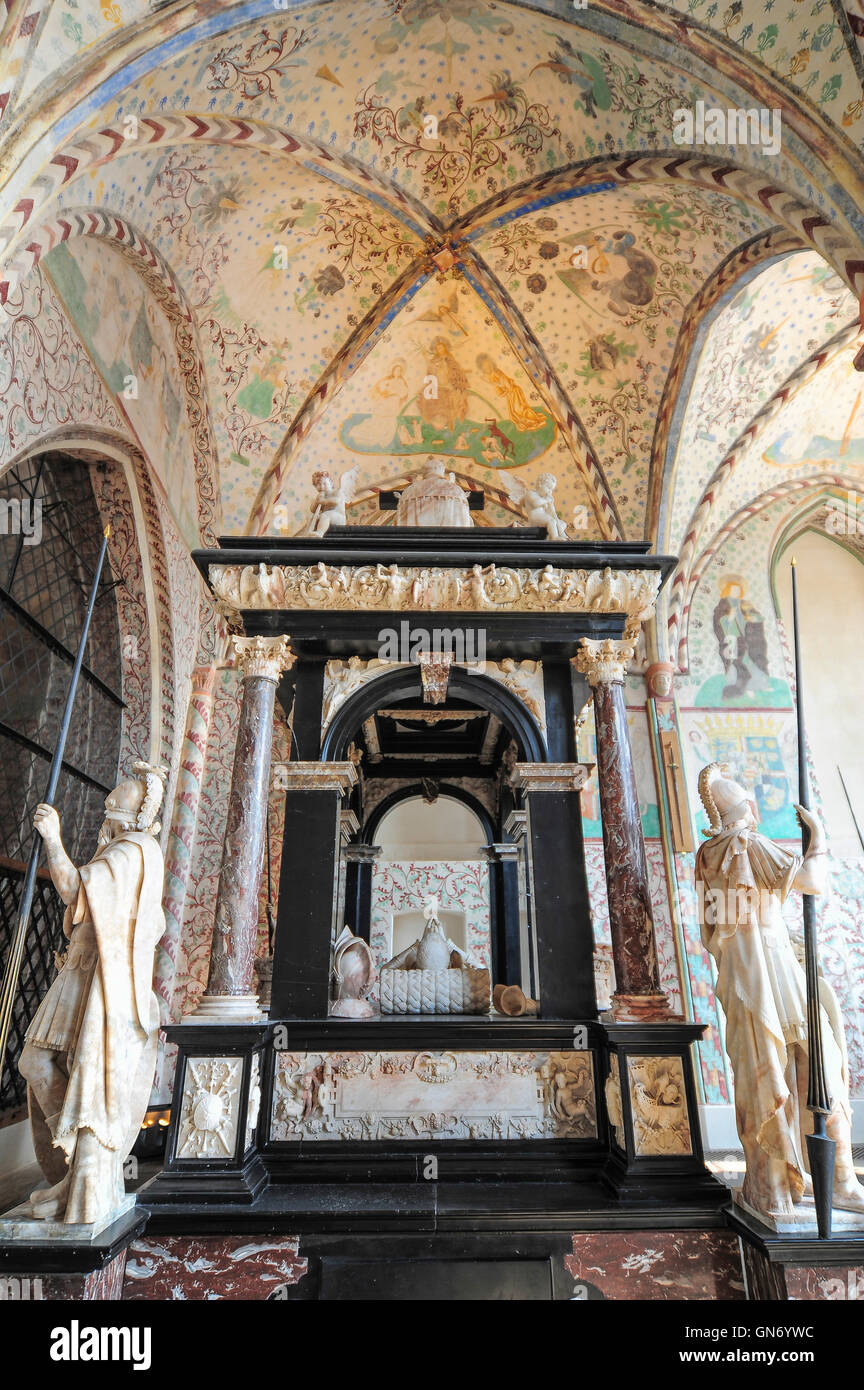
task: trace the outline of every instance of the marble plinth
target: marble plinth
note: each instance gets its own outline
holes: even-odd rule
[[[101,1233],[135,1207],[136,1199],[134,1194],[130,1193],[110,1212],[97,1222],[80,1224],[33,1218],[29,1202],[22,1203],[6,1212],[0,1219],[0,1242],[11,1241],[33,1243],[55,1242],[80,1245],[96,1240]]]
[[[202,995],[194,1014],[185,1015],[182,1023],[223,1023],[227,1024],[264,1021],[264,1016],[259,1005],[258,996],[252,993],[233,995]]]
[[[733,1190],[733,1202],[760,1224],[779,1234],[819,1235],[815,1206],[811,1197],[804,1198],[793,1214],[786,1216],[768,1216],[750,1205],[741,1195],[741,1188]],[[864,1213],[832,1207],[832,1233],[859,1233],[864,1234]]]

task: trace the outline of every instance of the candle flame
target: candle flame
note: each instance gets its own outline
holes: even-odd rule
[[[111,527],[109,523],[105,528],[103,534],[106,539],[110,538]]]
[[[791,566],[794,568],[796,565],[796,561],[795,556],[791,557]]]

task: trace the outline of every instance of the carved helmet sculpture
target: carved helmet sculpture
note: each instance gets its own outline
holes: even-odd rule
[[[726,775],[729,770],[727,765],[714,762],[708,765],[701,771],[698,781],[699,794],[709,820],[709,830],[705,834],[714,835],[748,820],[755,822],[751,797],[741,785]]]
[[[135,775],[120,782],[106,799],[105,820],[119,824],[122,830],[133,830],[158,835],[162,825],[156,818],[162,803],[168,772],[166,768],[148,764],[142,761],[135,761],[132,771]]]

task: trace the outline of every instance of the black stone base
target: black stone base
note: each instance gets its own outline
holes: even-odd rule
[[[91,1242],[68,1242],[59,1240],[31,1241],[0,1241],[0,1270],[10,1274],[37,1274],[86,1275],[105,1268],[128,1247],[129,1243],[142,1234],[146,1226],[148,1213],[140,1203],[103,1231]]]
[[[780,1234],[759,1222],[734,1203],[730,1203],[725,1211],[728,1225],[769,1264],[781,1266],[864,1266],[864,1232],[837,1231],[824,1241],[815,1234]]]

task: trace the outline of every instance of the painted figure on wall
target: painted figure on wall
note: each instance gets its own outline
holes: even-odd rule
[[[699,793],[709,819],[709,837],[697,852],[695,869],[703,943],[718,964],[716,993],[726,1015],[726,1047],[734,1073],[736,1121],[746,1161],[746,1176],[735,1199],[758,1216],[776,1220],[791,1219],[812,1186],[807,1167],[804,1137],[813,1124],[806,1106],[808,1075],[806,982],[781,912],[789,892],[821,893],[828,873],[825,831],[815,814],[797,806],[798,818],[810,831],[809,847],[802,859],[758,832],[749,793],[727,776],[725,766],[712,762],[699,776]],[[820,979],[825,1074],[833,1103],[826,1129],[837,1145],[833,1205],[864,1213],[864,1190],[856,1180],[852,1157],[848,1065],[842,1020],[832,989]]]
[[[68,945],[56,977],[28,1029],[18,1068],[28,1084],[28,1102],[36,1158],[50,1186],[31,1193],[32,1217],[74,1223],[99,1223],[119,1208],[124,1198],[123,1165],[141,1126],[148,1103],[155,1064],[159,1019],[158,1001],[152,987],[154,951],[166,927],[161,904],[164,870],[156,817],[164,795],[165,770],[136,761],[131,779],[125,780],[108,796],[95,859],[78,869],[63,849],[57,812],[49,805],[38,806],[33,823],[45,844],[51,878],[66,907],[63,928]]]
[[[713,626],[722,662],[730,681],[723,689],[723,700],[750,694],[755,697],[771,686],[763,616],[746,596],[745,582],[737,576],[727,575],[721,581],[720,596],[713,613]]]

